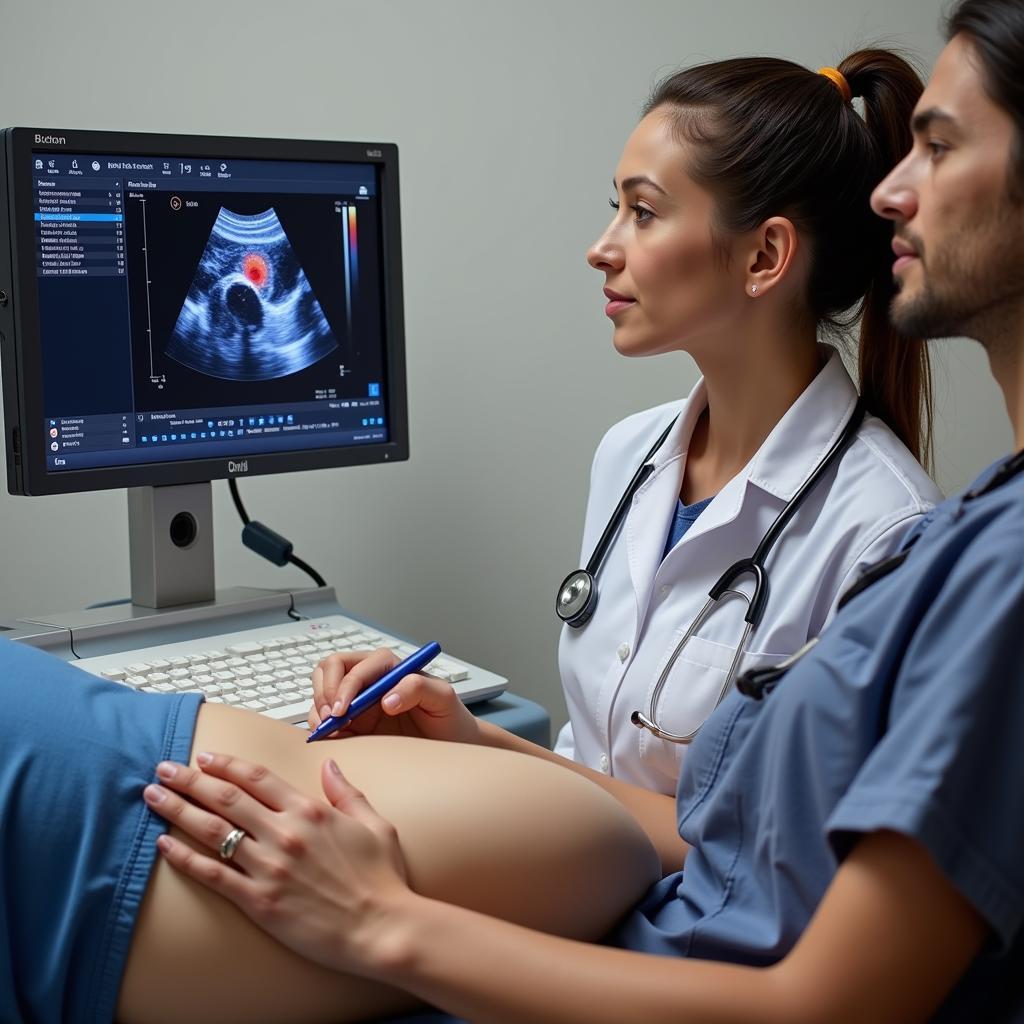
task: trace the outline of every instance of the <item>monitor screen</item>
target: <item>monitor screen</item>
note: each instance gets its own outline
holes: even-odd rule
[[[10,490],[19,494],[197,481],[226,476],[402,459],[408,456],[395,146],[10,129],[5,136],[5,189],[12,264],[0,283],[10,296],[4,370]]]

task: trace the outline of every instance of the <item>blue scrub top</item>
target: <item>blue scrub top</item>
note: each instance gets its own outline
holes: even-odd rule
[[[942,1021],[991,1019],[1019,983],[1024,953],[1020,930],[1024,913],[1024,473],[1020,475],[977,499],[948,499],[912,530],[913,544],[903,565],[849,601],[820,640],[761,702],[733,691],[706,722],[683,765],[677,796],[680,835],[692,846],[684,871],[661,880],[611,938],[614,943],[636,950],[759,965],[768,965],[787,955],[805,928],[841,862],[861,834],[886,828],[913,837],[987,922],[993,937],[934,1019]]]

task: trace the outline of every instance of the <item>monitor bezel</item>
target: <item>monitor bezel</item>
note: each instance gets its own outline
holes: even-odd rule
[[[397,145],[393,143],[272,139],[19,127],[5,129],[0,175],[0,289],[8,294],[6,305],[0,296],[0,335],[9,493],[25,495],[60,494],[125,487],[177,485],[226,478],[405,461],[409,453]],[[133,156],[179,156],[369,164],[379,169],[384,337],[389,441],[240,456],[247,469],[240,473],[238,461],[225,457],[53,472],[47,470],[42,387],[43,381],[36,268],[35,233],[31,201],[31,155],[46,152]],[[59,138],[59,144],[35,142],[37,136]],[[10,251],[2,244],[5,236],[10,239]]]

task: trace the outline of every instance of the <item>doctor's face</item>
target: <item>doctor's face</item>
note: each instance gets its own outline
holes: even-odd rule
[[[986,95],[981,67],[970,40],[958,34],[943,50],[913,116],[914,143],[910,153],[877,187],[871,199],[874,211],[895,222],[893,274],[898,292],[891,307],[892,322],[905,333],[921,337],[971,336],[983,341],[998,330],[1008,311],[1024,302],[1024,206],[1020,171],[1011,161],[1015,132],[1011,116]]]
[[[644,117],[627,141],[614,178],[616,213],[606,230],[587,252],[588,263],[605,274],[606,312],[614,324],[614,345],[624,355],[647,355],[682,349],[697,355],[713,335],[727,328],[737,292],[721,248],[713,239],[714,200],[710,194],[687,176],[687,145],[675,140],[662,107]]]

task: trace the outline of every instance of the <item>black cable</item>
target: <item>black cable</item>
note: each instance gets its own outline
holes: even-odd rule
[[[293,553],[291,542],[259,522],[250,519],[243,505],[235,478],[228,478],[229,489],[237,511],[243,523],[242,539],[244,544],[256,553],[278,565],[292,564],[310,576],[319,587],[327,587],[326,581],[314,568]]]
[[[228,483],[230,492],[236,508],[244,525],[248,525],[250,520],[242,502],[237,486],[237,481],[233,478],[229,478]]]
[[[323,587],[327,586],[326,582],[315,569],[303,560],[294,555],[290,556],[289,561],[298,568],[307,573],[316,582],[318,586]]]

